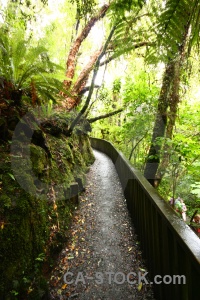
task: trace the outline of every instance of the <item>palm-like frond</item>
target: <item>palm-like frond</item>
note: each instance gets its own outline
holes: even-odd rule
[[[152,13],[156,15],[156,19],[154,25],[153,23],[152,30],[154,31],[157,44],[159,50],[161,55],[167,57],[165,58],[175,57],[176,53],[180,53],[180,49],[187,38],[187,48],[189,53],[192,46],[199,46],[200,20],[200,5],[199,0],[167,0],[163,7],[159,6],[152,5]]]
[[[146,21],[147,13],[145,7],[142,10],[140,7],[136,6],[131,12],[126,14],[123,18],[119,19],[116,29],[107,51],[111,60],[138,48],[144,46],[148,44],[148,37],[149,35],[147,31]]]
[[[197,45],[197,46],[199,50],[199,46],[200,40],[199,42],[200,28],[200,2],[197,0],[195,0],[191,12],[191,18],[190,22],[192,26],[190,42],[190,46]]]
[[[55,100],[63,86],[63,80],[61,81],[55,78],[57,75],[54,73],[62,71],[64,75],[64,70],[59,66],[51,61],[48,56],[47,51],[44,46],[37,44],[34,48],[32,45],[32,39],[25,39],[25,32],[20,29],[10,31],[0,27],[0,77],[4,80],[9,83],[9,88],[15,90],[23,90],[27,95],[29,89],[31,91],[32,82],[34,82],[34,87],[37,94],[43,101],[48,100],[48,98]]]
[[[71,96],[71,95],[68,91],[64,89],[63,82],[55,78],[54,78],[46,76],[45,76],[42,81],[40,76],[40,79],[39,77],[34,80],[34,85],[37,92],[38,97],[43,100],[41,101],[44,103],[50,99],[54,102],[56,102],[60,97],[63,98],[60,96],[60,92],[62,92],[66,95]],[[30,85],[29,83],[28,87],[28,89]]]

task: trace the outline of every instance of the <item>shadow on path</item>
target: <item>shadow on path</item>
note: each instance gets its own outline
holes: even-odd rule
[[[119,179],[112,161],[104,154],[95,150],[94,152],[96,159],[87,176],[86,192],[80,196],[80,203],[79,207],[76,211],[73,223],[70,230],[70,240],[66,246],[62,251],[57,265],[53,272],[49,283],[50,287],[50,300],[57,299],[103,300],[134,299],[139,300],[154,299],[152,288],[146,281],[150,282],[141,254],[138,241],[132,225]]]

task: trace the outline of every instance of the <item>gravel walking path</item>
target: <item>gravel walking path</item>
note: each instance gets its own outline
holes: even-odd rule
[[[70,239],[66,246],[61,253],[57,264],[52,273],[49,283],[51,300],[57,299],[104,300],[132,299],[141,300],[149,299],[154,300],[152,286],[146,283],[146,279],[150,282],[144,262],[137,238],[132,225],[119,179],[112,161],[104,154],[98,151],[94,151],[96,159],[87,176],[87,181],[86,190],[80,197],[80,205],[76,211],[70,231]]]

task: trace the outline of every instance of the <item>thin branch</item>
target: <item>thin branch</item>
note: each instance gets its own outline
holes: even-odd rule
[[[123,53],[119,52],[120,53],[116,53],[111,56],[105,60],[106,61],[101,62],[100,66],[104,66],[102,65],[107,64],[111,61],[115,59],[128,51],[139,48],[144,46],[148,46],[153,44],[145,41],[143,42],[141,42],[136,44],[132,46],[127,48],[128,49],[124,49]]]
[[[82,89],[79,93],[79,95],[81,95],[89,91],[90,87],[91,86],[86,86],[86,87]],[[97,89],[101,87],[100,85],[94,85],[94,88],[98,88]]]
[[[90,123],[92,123],[99,120],[104,119],[117,114],[123,111],[124,109],[125,108],[121,108],[119,109],[114,111],[103,115],[100,115],[100,116],[88,119],[86,120]]]
[[[134,151],[138,145],[146,136],[148,132],[149,131],[147,131],[144,136],[140,139],[132,149],[130,154],[129,157],[129,162],[131,159]]]
[[[86,119],[88,115],[91,110],[92,107],[96,101],[97,101],[100,88],[103,84],[105,80],[105,75],[107,67],[107,64],[105,64],[104,70],[101,83],[99,87],[98,89],[97,87],[95,98],[87,109],[87,112],[85,113],[85,117]]]

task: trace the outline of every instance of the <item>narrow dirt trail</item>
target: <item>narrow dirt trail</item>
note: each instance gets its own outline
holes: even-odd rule
[[[70,230],[70,238],[68,243],[61,253],[57,265],[53,271],[49,284],[50,288],[50,299],[70,299],[91,300],[95,299],[100,300],[136,299],[137,300],[154,299],[152,288],[150,284],[145,283],[149,282],[147,271],[142,258],[137,237],[134,231],[128,211],[120,182],[114,166],[112,162],[107,156],[100,152],[94,151],[96,159],[87,176],[87,180],[86,191],[80,197],[80,204],[75,214],[73,223]]]

